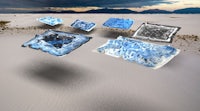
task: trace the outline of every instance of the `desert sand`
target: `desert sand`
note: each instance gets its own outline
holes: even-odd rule
[[[144,15],[140,14],[58,14],[0,14],[0,48],[1,52],[0,59],[0,110],[3,111],[199,111],[200,107],[200,86],[200,69],[199,65],[200,61],[200,33],[199,29],[200,23],[200,15],[181,15],[171,14],[167,15],[155,14],[148,14]],[[171,45],[181,50],[180,54],[163,67],[159,69],[155,70],[137,64],[128,62],[121,59],[117,59],[109,56],[93,52],[93,50],[105,43],[109,39],[113,39],[120,35],[130,37],[134,32],[143,22],[147,22],[167,25],[180,26],[181,30],[175,36],[172,43],[164,43],[156,42],[154,43]],[[49,29],[84,34],[93,38],[88,42],[64,57],[56,57],[47,53],[29,48],[23,48],[21,45],[35,36],[35,34],[40,34]],[[129,31],[112,30],[108,30],[102,27],[103,22],[107,20],[109,17],[130,18],[136,21]],[[97,23],[96,28],[91,32],[87,33],[70,27],[71,23],[77,19],[91,21]],[[35,20],[46,15],[64,19],[64,24],[54,27],[47,26]],[[3,21],[10,21],[8,22],[1,22]]]

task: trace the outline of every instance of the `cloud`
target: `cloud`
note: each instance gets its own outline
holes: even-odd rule
[[[141,0],[139,1],[132,1],[127,3],[123,3],[122,5],[122,3],[116,4],[105,5],[105,6],[112,7],[134,7],[138,8],[136,7],[150,6],[161,4],[171,4],[174,2],[171,2],[163,0]]]
[[[0,3],[0,8],[22,8],[45,7],[85,7],[89,6],[102,7],[135,7],[150,6],[160,4],[168,4],[172,3],[167,1],[167,0],[1,0]]]

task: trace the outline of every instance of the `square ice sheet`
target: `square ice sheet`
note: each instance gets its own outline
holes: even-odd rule
[[[96,24],[92,22],[88,22],[81,20],[76,20],[75,22],[70,25],[74,28],[77,28],[88,32],[92,30],[96,25]]]
[[[37,19],[38,21],[44,23],[48,25],[53,26],[60,24],[64,23],[63,22],[63,20],[59,18],[57,18],[46,16],[48,17],[45,17]]]
[[[133,24],[133,20],[131,19],[116,18],[110,18],[102,25],[110,28],[115,28],[119,29],[128,30],[132,25]]]
[[[172,38],[177,32],[180,28],[181,27],[171,26],[163,25],[159,24],[143,23],[136,31],[132,37],[135,38],[144,39],[148,39],[152,41],[167,42],[171,42],[172,40]]]
[[[27,47],[28,46],[34,49],[40,49],[44,52],[48,52],[50,54],[57,56],[62,56],[69,53],[79,47],[83,44],[87,42],[92,38],[84,35],[68,33],[66,32],[57,31],[49,30],[40,35],[37,35],[32,39],[22,45],[23,47]]]
[[[152,67],[154,69],[160,68],[161,67],[167,63],[175,56],[180,52],[180,50],[172,47],[170,46],[159,45],[145,42],[120,36],[117,39],[113,40],[108,40],[107,43],[101,46],[96,50],[101,53],[102,53],[115,57],[121,57],[125,60],[132,62],[136,62],[137,63],[148,67]]]

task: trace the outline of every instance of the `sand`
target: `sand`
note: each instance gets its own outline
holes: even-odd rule
[[[0,14],[0,21],[11,21],[5,24],[0,27],[0,46],[1,50],[0,63],[1,68],[0,73],[0,110],[5,111],[199,111],[200,107],[200,86],[200,71],[199,67],[200,59],[200,35],[199,31],[200,21],[200,15],[180,15],[172,14],[168,15],[152,14],[148,14],[144,15],[140,14],[120,14],[118,15],[112,14],[29,14]],[[134,32],[142,23],[147,21],[153,23],[180,26],[181,29],[174,38],[172,43],[169,44],[181,50],[180,54],[162,68],[155,70],[133,63],[101,54],[92,52],[96,48],[102,45],[109,39],[115,39],[118,35],[127,36],[131,36]],[[37,34],[43,33],[46,29],[53,29],[57,30],[85,34],[94,38],[71,53],[63,57],[56,57],[46,53],[28,48],[22,48],[21,45],[32,38]],[[134,19],[135,23],[129,31],[107,30],[101,26],[109,17],[130,18]],[[88,33],[71,28],[70,26],[77,18],[84,20],[91,21],[97,23],[97,27],[92,32]],[[64,24],[52,28],[36,21],[36,18],[45,17],[43,16],[50,15],[54,17],[59,17],[64,20]],[[159,44],[167,44],[163,43],[155,42]]]

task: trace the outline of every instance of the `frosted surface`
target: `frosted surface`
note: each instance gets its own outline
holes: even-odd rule
[[[179,49],[174,48],[170,46],[159,45],[150,43],[143,42],[141,41],[119,36],[117,39],[113,40],[108,40],[107,43],[98,48],[98,52],[107,54],[108,55],[115,57],[121,57],[125,60],[129,61],[130,62],[135,62],[142,65],[149,67],[151,67],[155,69],[161,67],[168,62],[175,56],[179,53]]]
[[[64,32],[50,30],[40,35],[37,35],[32,39],[22,45],[23,47],[27,47],[28,46],[34,49],[40,49],[44,52],[48,52],[50,54],[57,56],[62,56],[69,53],[75,49],[79,47],[83,44],[87,42],[92,38],[83,35],[75,34]]]
[[[77,28],[88,32],[92,30],[93,29],[95,29],[93,28],[97,25],[96,24],[92,22],[88,22],[81,20],[76,20],[75,22],[70,25],[74,28]]]
[[[133,20],[131,19],[116,18],[110,18],[102,25],[110,28],[124,29],[125,30],[129,29],[132,25],[133,24]]]
[[[144,39],[148,39],[153,41],[157,41],[170,42],[172,41],[172,38],[177,32],[180,28],[180,27],[173,26],[169,26],[157,24],[143,23],[134,34],[133,37],[138,38]]]
[[[56,18],[48,16],[47,17],[39,18],[38,21],[44,23],[48,25],[53,26],[60,24],[64,23],[63,22],[63,20],[59,18]]]

